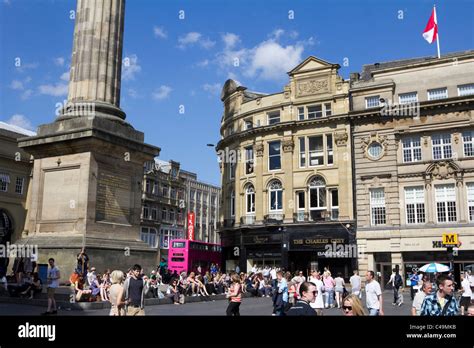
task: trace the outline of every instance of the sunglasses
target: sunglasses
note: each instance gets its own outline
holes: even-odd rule
[[[343,311],[350,310],[348,311],[352,311],[352,306],[342,306]]]

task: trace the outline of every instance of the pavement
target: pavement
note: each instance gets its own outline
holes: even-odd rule
[[[149,305],[145,307],[146,315],[167,316],[221,316],[225,314],[228,302],[224,300],[213,300],[213,295],[210,302],[198,302],[186,303],[182,305],[167,304],[153,305]],[[250,297],[242,300],[240,310],[241,316],[271,316],[272,312],[272,303],[271,298]],[[392,305],[393,296],[392,291],[387,290],[383,292],[383,306],[385,315],[398,316],[411,315],[411,302],[409,292],[404,291],[404,302],[400,307]],[[0,315],[9,316],[24,316],[28,315],[35,316],[39,315],[46,310],[46,307],[27,305],[29,304],[5,303],[0,303]],[[90,310],[92,309],[67,309],[61,308],[57,311],[59,316],[105,316],[109,315],[109,308]],[[324,310],[323,315],[332,316],[343,315],[342,310],[335,308]],[[365,306],[365,295],[363,301]]]

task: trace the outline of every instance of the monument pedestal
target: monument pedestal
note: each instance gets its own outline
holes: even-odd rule
[[[147,269],[156,266],[157,251],[140,240],[140,222],[142,191],[143,167],[144,161],[150,161],[159,154],[160,148],[144,144],[144,134],[136,130],[124,121],[92,116],[60,119],[53,123],[40,126],[37,136],[20,139],[19,146],[34,156],[34,168],[28,200],[28,211],[22,240],[16,243],[38,244],[39,250],[39,263],[46,263],[49,257],[55,258],[58,266],[68,275],[63,274],[63,280],[74,270],[76,255],[84,245],[92,262],[89,262],[101,272],[107,268],[125,270],[137,262]]]

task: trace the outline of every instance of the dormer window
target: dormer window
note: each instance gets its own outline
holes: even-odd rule
[[[378,95],[374,96],[366,97],[365,99],[366,105],[366,109],[371,108],[379,107],[380,105],[380,96]]]

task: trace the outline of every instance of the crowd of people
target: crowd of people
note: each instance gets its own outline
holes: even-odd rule
[[[147,275],[139,264],[125,271],[108,269],[98,274],[95,267],[89,267],[89,260],[84,247],[77,256],[77,266],[68,281],[74,294],[74,301],[106,301],[111,303],[111,315],[144,315],[145,297],[162,298],[170,298],[175,305],[185,304],[187,297],[201,296],[204,301],[213,301],[212,296],[225,295],[229,302],[226,315],[240,316],[239,308],[243,297],[251,296],[272,298],[274,316],[290,315],[322,315],[327,308],[340,308],[345,315],[384,315],[382,292],[380,276],[371,271],[366,273],[364,290],[362,280],[357,271],[349,278],[347,284],[341,273],[333,275],[327,266],[322,272],[314,270],[306,277],[303,271],[290,272],[274,267],[258,267],[254,265],[248,273],[242,272],[238,269],[230,272],[221,272],[217,264],[212,264],[207,270],[197,266],[195,271],[178,273],[169,271],[165,259]],[[474,277],[468,271],[462,274],[460,287],[455,284],[450,274],[437,274],[433,275],[414,272],[408,278],[409,283],[405,284],[396,267],[386,285],[390,285],[393,290],[393,306],[400,306],[404,303],[403,296],[404,289],[409,288],[412,304],[411,315],[433,316],[442,315],[474,315]],[[22,284],[8,289],[11,296],[24,296],[31,299],[44,289],[37,272],[22,272]],[[60,273],[53,258],[50,258],[47,279],[48,309],[44,314],[56,314],[55,290],[59,287]],[[363,305],[363,294],[365,294],[365,305]]]

